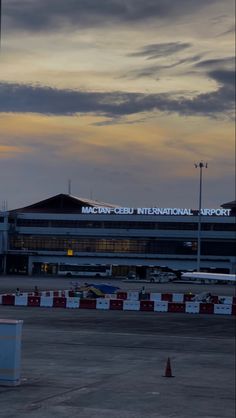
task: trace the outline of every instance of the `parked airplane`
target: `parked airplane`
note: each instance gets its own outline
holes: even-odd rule
[[[200,282],[205,283],[226,283],[235,284],[236,282],[236,275],[234,274],[213,273],[199,272],[185,272],[181,274],[181,280],[188,280]]]

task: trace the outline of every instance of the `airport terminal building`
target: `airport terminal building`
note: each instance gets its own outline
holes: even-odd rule
[[[128,208],[77,197],[67,194],[60,194],[28,206],[7,212],[0,212],[0,272],[5,274],[46,275],[56,275],[65,272],[69,264],[75,271],[80,266],[81,271],[86,271],[90,268],[99,273],[99,269],[108,275],[126,276],[129,271],[135,271],[139,277],[145,277],[150,269],[158,268],[184,271],[196,269],[197,259],[198,228],[200,221],[201,231],[201,270],[218,272],[236,273],[236,262],[235,249],[236,227],[235,219],[236,209],[236,201],[224,204],[218,209],[202,209],[200,218],[197,210],[186,208],[160,208],[156,207],[148,208]]]

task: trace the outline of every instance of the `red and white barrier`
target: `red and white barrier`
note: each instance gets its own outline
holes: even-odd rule
[[[236,301],[232,300],[235,298],[232,296],[223,296],[219,297],[219,300],[221,300],[221,303],[224,304],[229,305],[236,304]]]
[[[39,307],[40,305],[41,297],[39,296],[28,296],[27,306],[35,307]]]
[[[193,301],[196,295],[191,293],[163,293],[147,292],[143,295],[138,291],[119,291],[114,294],[106,294],[103,296],[107,299],[132,300],[140,300],[161,301],[165,301],[178,303],[189,302]],[[50,297],[66,297],[64,298],[73,297],[77,297],[75,290],[44,290],[46,291],[30,292],[21,292],[19,297],[25,296]],[[211,295],[211,303],[216,304],[226,304],[224,305],[236,304],[236,296],[225,296]],[[4,295],[0,295],[0,304],[3,296]],[[19,306],[21,302],[21,299],[19,299]],[[84,293],[85,298],[87,293]],[[22,298],[22,304],[24,303]]]
[[[21,307],[23,306],[35,307],[85,309],[112,310],[135,311],[158,312],[184,313],[197,314],[236,315],[236,304],[233,304],[235,297],[223,297],[215,296],[213,300],[217,303],[206,303],[199,301],[189,301],[185,294],[169,293],[162,294],[160,293],[151,293],[149,298],[145,300],[136,300],[139,296],[139,292],[119,292],[115,295],[108,295],[108,297],[93,299],[89,299],[70,296],[71,291],[44,291],[39,296],[38,292],[28,293],[23,293],[19,295],[11,294],[0,295],[0,304],[4,305]],[[221,303],[216,302],[221,301]]]
[[[117,299],[126,300],[140,300],[161,301],[165,301],[177,303],[190,302],[194,299],[196,295],[191,293],[164,293],[146,292],[145,295],[141,295],[141,292],[135,291],[118,291],[116,294]],[[216,304],[227,304],[225,305],[232,304],[236,304],[236,297],[232,296],[225,296],[211,295],[211,303]],[[109,295],[110,299],[114,299],[114,295]]]
[[[150,300],[153,301],[161,301],[162,299],[162,294],[160,293],[150,293]]]
[[[40,306],[43,307],[52,307],[53,305],[53,297],[49,296],[42,296],[40,299]]]
[[[183,313],[187,312],[185,310],[185,303],[177,302],[171,302],[169,303],[168,304],[168,312],[177,313]]]
[[[138,300],[124,300],[123,305],[123,310],[127,310],[138,311],[140,310],[140,301]]]
[[[20,296],[16,295],[15,298],[15,305],[18,306],[27,306],[28,304],[28,295],[26,294],[22,294],[24,295],[18,295]]]
[[[154,311],[159,312],[168,312],[168,302],[166,301],[154,301]]]
[[[172,298],[172,302],[177,302],[181,303],[184,302],[184,294],[174,293],[173,292]]]
[[[200,313],[200,302],[186,302],[185,304],[186,308],[185,306],[186,313],[191,313],[193,314]]]
[[[231,315],[232,313],[232,306],[234,305],[230,304],[232,305],[220,304],[214,304],[214,314],[220,314]]]
[[[27,292],[23,292],[19,295],[37,296],[44,297],[70,297],[70,292],[75,293],[74,291],[68,290],[47,290],[43,291],[39,291]]]
[[[139,299],[139,291],[128,291],[127,294],[127,298],[125,299],[129,300],[133,300],[138,301]]]
[[[80,299],[77,297],[69,297],[67,298],[66,299],[66,308],[79,308],[80,304]]]
[[[97,298],[96,301],[96,309],[105,310],[109,310],[110,306],[110,300],[107,298]]]

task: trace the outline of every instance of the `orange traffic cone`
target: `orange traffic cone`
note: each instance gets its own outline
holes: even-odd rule
[[[166,365],[165,374],[163,377],[174,377],[172,374],[171,365],[170,358],[168,357]]]

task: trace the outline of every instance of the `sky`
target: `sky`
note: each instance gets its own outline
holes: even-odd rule
[[[194,167],[195,162],[208,162],[208,168],[203,170],[203,207],[216,207],[235,199],[235,165],[234,98],[235,86],[234,1],[229,0],[2,0],[2,30],[0,56],[0,210],[6,200],[9,209],[25,206],[60,193],[68,193],[68,181],[71,180],[71,190],[73,195],[130,207],[198,207],[200,170]]]

